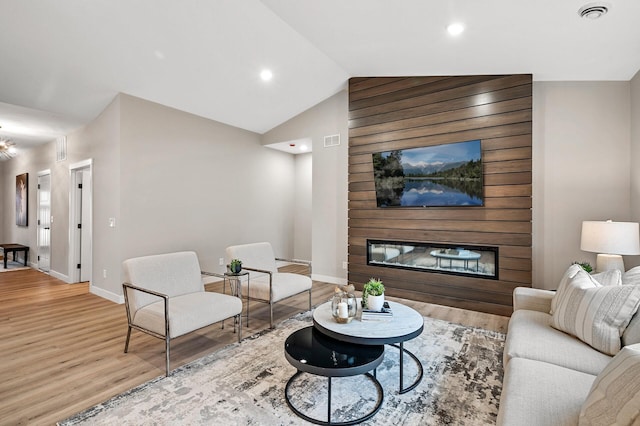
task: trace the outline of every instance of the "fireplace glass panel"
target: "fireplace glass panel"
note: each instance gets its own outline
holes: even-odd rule
[[[480,278],[498,279],[498,247],[449,244],[414,242],[382,241],[377,240],[367,240],[367,265],[389,267],[459,275],[472,276]]]

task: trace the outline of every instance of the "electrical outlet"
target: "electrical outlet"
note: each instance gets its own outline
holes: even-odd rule
[[[103,278],[106,279],[107,277],[107,269],[103,269]]]
[[[224,258],[220,257],[222,258],[219,258],[219,264],[220,266],[224,266]]]
[[[342,261],[342,267],[345,271],[348,267],[348,264],[345,260],[343,263]]]

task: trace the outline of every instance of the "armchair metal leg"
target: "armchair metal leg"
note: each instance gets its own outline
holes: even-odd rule
[[[313,309],[312,308],[312,293],[310,288],[309,290],[309,310]]]
[[[270,301],[270,328],[274,329],[273,322],[273,301]]]
[[[240,343],[242,339],[242,311],[238,316],[238,343]]]
[[[167,336],[165,336],[166,348],[165,353],[166,351],[166,377],[170,377],[170,338],[167,334]]]
[[[124,353],[126,353],[128,352],[128,348],[130,340],[130,337],[132,329],[131,326],[128,326],[128,330],[126,339]]]

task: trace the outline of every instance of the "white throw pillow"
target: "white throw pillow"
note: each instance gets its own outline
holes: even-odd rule
[[[580,412],[579,421],[580,426],[612,425],[625,426],[640,424],[640,344],[625,347],[617,354],[596,378]]]
[[[637,266],[625,272],[622,277],[622,284],[625,285],[640,285],[640,266]]]
[[[614,355],[621,349],[621,336],[640,304],[640,286],[603,286],[577,265],[573,265],[566,273],[552,300],[552,327],[572,335],[607,355]]]
[[[620,270],[614,269],[616,270],[610,270],[598,273],[591,275],[599,283],[604,286],[618,285],[622,285],[622,274]]]

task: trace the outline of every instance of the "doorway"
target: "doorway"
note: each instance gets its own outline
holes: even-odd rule
[[[45,170],[38,173],[37,194],[37,265],[39,270],[48,273],[50,272],[51,240],[51,175],[50,170]]]
[[[71,283],[91,281],[92,271],[92,160],[90,159],[70,166],[70,225],[69,278]]]

